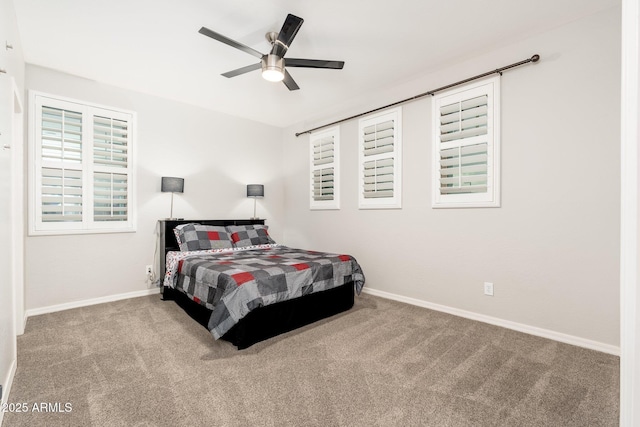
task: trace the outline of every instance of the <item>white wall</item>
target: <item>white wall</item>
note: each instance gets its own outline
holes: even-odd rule
[[[286,244],[353,254],[363,266],[369,288],[552,331],[611,346],[619,346],[619,288],[620,112],[620,10],[616,8],[572,23],[450,67],[359,100],[349,100],[314,120],[293,126],[285,132],[285,180]],[[294,137],[294,133],[392,102],[529,57],[536,53],[542,55],[540,63],[505,72],[502,78],[502,207],[477,209],[431,209],[431,100],[427,98],[403,105],[403,207],[399,210],[357,210],[357,119],[341,124],[342,199],[340,211],[310,211],[308,207],[308,136]],[[484,281],[494,282],[495,297],[482,296]]]
[[[640,74],[640,8],[637,0],[622,0],[622,57],[621,90],[622,96],[621,109],[622,113],[621,126],[621,301],[620,417],[620,426],[635,426],[640,424],[640,348],[640,290],[639,286],[640,270],[639,254],[640,244],[640,232],[638,212],[640,197]]]
[[[18,103],[22,102],[22,94],[24,86],[24,61],[19,37],[15,21],[15,12],[11,0],[0,0],[0,40],[2,44],[0,51],[0,68],[7,72],[0,74],[0,240],[3,244],[0,248],[0,269],[3,273],[0,279],[0,383],[3,387],[3,402],[7,399],[16,365],[16,320],[14,302],[15,289],[12,281],[15,257],[12,246],[12,213],[21,207],[13,206],[12,188],[13,152],[14,145],[13,112],[13,105],[16,99],[14,94],[17,89]],[[12,49],[5,49],[5,41],[14,47]],[[4,150],[3,146],[11,146],[11,149]],[[0,413],[0,423],[4,414]]]
[[[149,287],[144,274],[145,265],[153,264],[157,219],[169,217],[170,211],[170,194],[160,192],[161,175],[185,177],[185,193],[175,195],[174,216],[194,219],[225,218],[247,218],[253,215],[253,201],[246,198],[246,183],[261,183],[265,185],[265,198],[258,201],[258,216],[266,218],[276,242],[282,238],[283,195],[280,166],[282,147],[282,129],[106,85],[28,64],[26,70],[26,88],[77,99],[136,111],[138,122],[136,149],[137,232],[131,233],[27,237],[26,242],[26,307],[31,310],[67,303],[144,290]],[[180,85],[177,77],[171,84]]]

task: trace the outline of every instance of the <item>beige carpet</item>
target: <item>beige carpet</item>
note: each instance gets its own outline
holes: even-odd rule
[[[65,411],[65,403],[71,403],[71,412],[5,413],[3,426],[450,426],[612,426],[618,423],[619,358],[445,314],[366,295],[356,298],[355,308],[348,312],[239,351],[224,341],[215,341],[206,330],[190,318],[173,302],[164,302],[156,295],[77,309],[29,318],[25,334],[18,339],[18,368],[8,402],[25,403],[31,412],[34,404],[51,403],[48,409]]]

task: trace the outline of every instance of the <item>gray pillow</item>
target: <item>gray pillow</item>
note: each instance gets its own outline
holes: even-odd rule
[[[242,226],[227,226],[226,228],[235,247],[242,247],[265,244],[272,244],[276,242],[268,235],[268,226],[264,225],[244,225]]]
[[[216,249],[233,248],[233,243],[225,227],[204,225],[193,223],[178,225],[174,230],[181,251],[190,251]]]

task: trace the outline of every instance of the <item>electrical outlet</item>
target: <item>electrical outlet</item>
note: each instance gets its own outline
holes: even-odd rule
[[[152,274],[152,265],[147,265],[145,271],[146,275],[149,276]]]
[[[494,294],[493,283],[488,282],[484,282],[484,294],[488,296],[493,296]]]

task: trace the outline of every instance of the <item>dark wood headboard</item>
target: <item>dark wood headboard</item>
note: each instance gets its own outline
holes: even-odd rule
[[[159,226],[159,276],[161,289],[165,274],[166,262],[166,253],[170,251],[179,251],[180,249],[173,231],[175,227],[181,224],[192,223],[196,223],[204,225],[220,226],[243,225],[264,225],[265,219],[247,219],[225,220],[186,220],[182,219],[176,220],[158,220]]]

